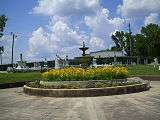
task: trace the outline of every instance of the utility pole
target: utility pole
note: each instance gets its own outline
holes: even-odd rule
[[[2,64],[2,55],[4,51],[4,47],[2,45],[0,48],[0,60],[1,58],[0,62],[1,60],[1,66]]]
[[[131,30],[130,23],[128,25],[129,37],[129,45],[130,43],[129,47],[130,45],[129,50],[129,58],[130,56],[129,60],[129,64],[133,63],[131,62],[132,60],[131,61],[132,51],[132,41],[131,34],[132,34]]]
[[[15,39],[17,36],[12,32],[11,31],[12,39],[12,48],[11,61],[12,68],[13,68],[13,64],[14,56],[14,43]]]
[[[128,28],[129,26],[129,33],[130,45],[130,56],[132,56],[132,40],[131,36],[132,32],[131,31],[130,22]]]

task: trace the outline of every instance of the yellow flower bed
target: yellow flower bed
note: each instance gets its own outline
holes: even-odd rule
[[[61,69],[55,69],[49,70],[49,71],[42,74],[43,79],[47,81],[68,81],[75,80],[73,81],[88,80],[110,80],[115,79],[126,78],[128,75],[128,69],[125,67],[112,67],[108,66],[110,67],[91,68],[86,69],[80,68],[75,68],[73,67]]]

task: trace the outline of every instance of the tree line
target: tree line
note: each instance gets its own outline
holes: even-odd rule
[[[116,45],[111,48],[112,51],[119,51],[123,50],[125,51],[127,56],[136,56],[141,58],[145,58],[149,57],[152,58],[156,57],[160,57],[160,49],[159,51],[160,45],[160,26],[156,24],[152,24],[152,23],[145,26],[143,26],[138,34],[132,35],[131,31],[129,29],[129,32],[120,31],[116,31],[111,37],[115,44]]]

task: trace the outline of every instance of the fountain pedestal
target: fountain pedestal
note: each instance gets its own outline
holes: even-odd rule
[[[90,56],[85,53],[87,49],[88,51],[89,47],[86,47],[84,42],[83,41],[83,46],[79,48],[82,52],[82,57],[78,57],[75,59],[78,59],[82,68],[86,68],[90,66],[92,58],[90,57],[92,56]]]

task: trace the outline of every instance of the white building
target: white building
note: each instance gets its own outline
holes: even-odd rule
[[[122,51],[114,51],[100,50],[102,51],[91,52],[90,55],[91,56],[95,58],[104,58],[117,57],[125,57],[126,56],[124,52]]]

